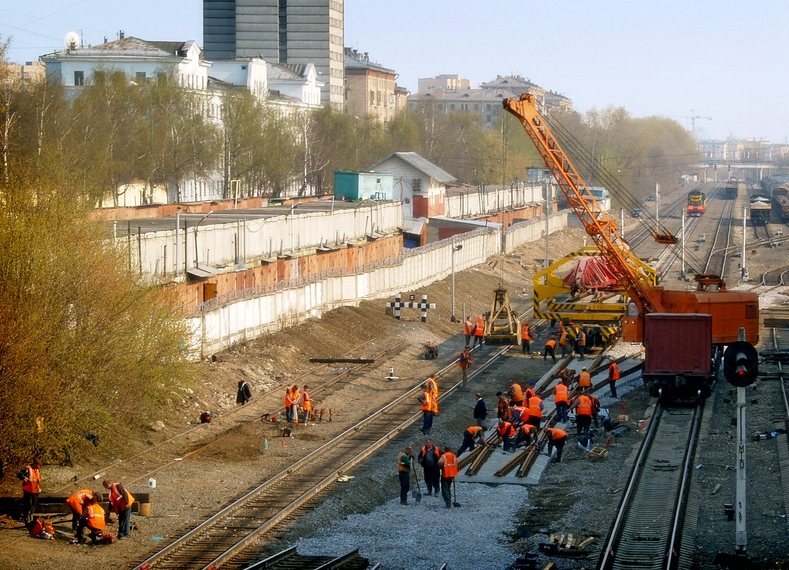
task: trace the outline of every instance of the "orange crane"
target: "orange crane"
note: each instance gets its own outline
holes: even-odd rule
[[[503,99],[503,107],[517,118],[535,145],[545,164],[555,178],[573,210],[609,265],[617,271],[620,282],[627,292],[631,300],[622,323],[624,341],[644,342],[645,316],[652,313],[687,314],[711,314],[713,344],[727,344],[738,340],[740,329],[745,328],[745,340],[753,344],[758,343],[759,329],[759,308],[758,295],[750,292],[728,291],[720,275],[696,275],[697,291],[674,291],[646,284],[639,279],[640,271],[637,258],[619,233],[616,221],[601,208],[589,191],[588,187],[537,108],[533,94],[524,93],[517,99]],[[658,243],[677,244],[677,238],[671,234],[653,229],[652,234]]]

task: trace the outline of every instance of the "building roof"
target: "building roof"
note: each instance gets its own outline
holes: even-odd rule
[[[136,57],[176,57],[181,58],[186,57],[187,50],[195,43],[191,41],[184,42],[174,41],[147,41],[131,36],[93,46],[83,47],[58,51],[51,55],[55,57],[70,56],[95,56]]]
[[[375,164],[370,170],[374,170],[379,165],[393,157],[398,158],[412,167],[417,170],[441,183],[446,184],[458,180],[454,177],[417,153],[413,152],[396,152],[391,154],[384,159]]]
[[[267,64],[268,80],[303,80],[306,76],[308,72],[308,66],[312,64],[285,64],[266,62]]]
[[[345,56],[344,61],[346,69],[357,70],[372,70],[390,74],[392,75],[396,75],[395,71],[370,60],[367,52],[358,52],[357,50],[350,48],[345,48]]]

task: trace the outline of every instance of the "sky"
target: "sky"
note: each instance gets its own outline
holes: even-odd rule
[[[659,115],[675,119],[690,131],[695,117],[696,136],[703,139],[750,138],[779,143],[789,142],[789,40],[789,3],[784,0],[665,0],[658,2],[631,0],[345,0],[345,45],[369,53],[370,59],[397,72],[399,84],[416,93],[418,79],[453,73],[479,84],[500,75],[519,74],[544,88],[569,96],[579,112],[622,106],[635,117]],[[118,31],[147,40],[197,40],[202,46],[202,0],[30,0],[26,2],[0,0],[0,39],[11,39],[8,59],[20,63],[62,47],[66,32],[79,32],[86,43],[95,44],[118,38]]]

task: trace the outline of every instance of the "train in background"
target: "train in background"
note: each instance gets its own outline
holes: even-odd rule
[[[725,184],[723,188],[723,199],[736,199],[739,191],[739,181],[736,179],[729,179]]]
[[[774,187],[772,191],[772,198],[776,208],[782,217],[783,221],[789,223],[789,183],[783,183]]]
[[[706,194],[698,190],[694,190],[688,193],[687,202],[687,213],[689,217],[699,217],[703,215],[706,208]]]

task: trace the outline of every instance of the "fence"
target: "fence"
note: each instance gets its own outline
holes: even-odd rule
[[[363,267],[352,273],[328,272],[307,281],[298,280],[279,285],[274,289],[256,296],[217,306],[206,304],[200,314],[188,318],[193,335],[195,354],[203,357],[225,349],[235,344],[300,323],[311,318],[318,318],[325,312],[341,306],[357,306],[361,301],[389,297],[399,292],[411,291],[426,286],[452,274],[453,243],[464,247],[454,252],[455,271],[460,271],[483,263],[491,256],[504,251],[509,252],[522,243],[536,240],[544,235],[545,220],[535,220],[515,224],[506,231],[503,241],[499,229],[483,228],[421,247],[406,251],[397,259],[374,266]],[[556,231],[567,224],[567,212],[562,212],[549,218],[549,231]]]

